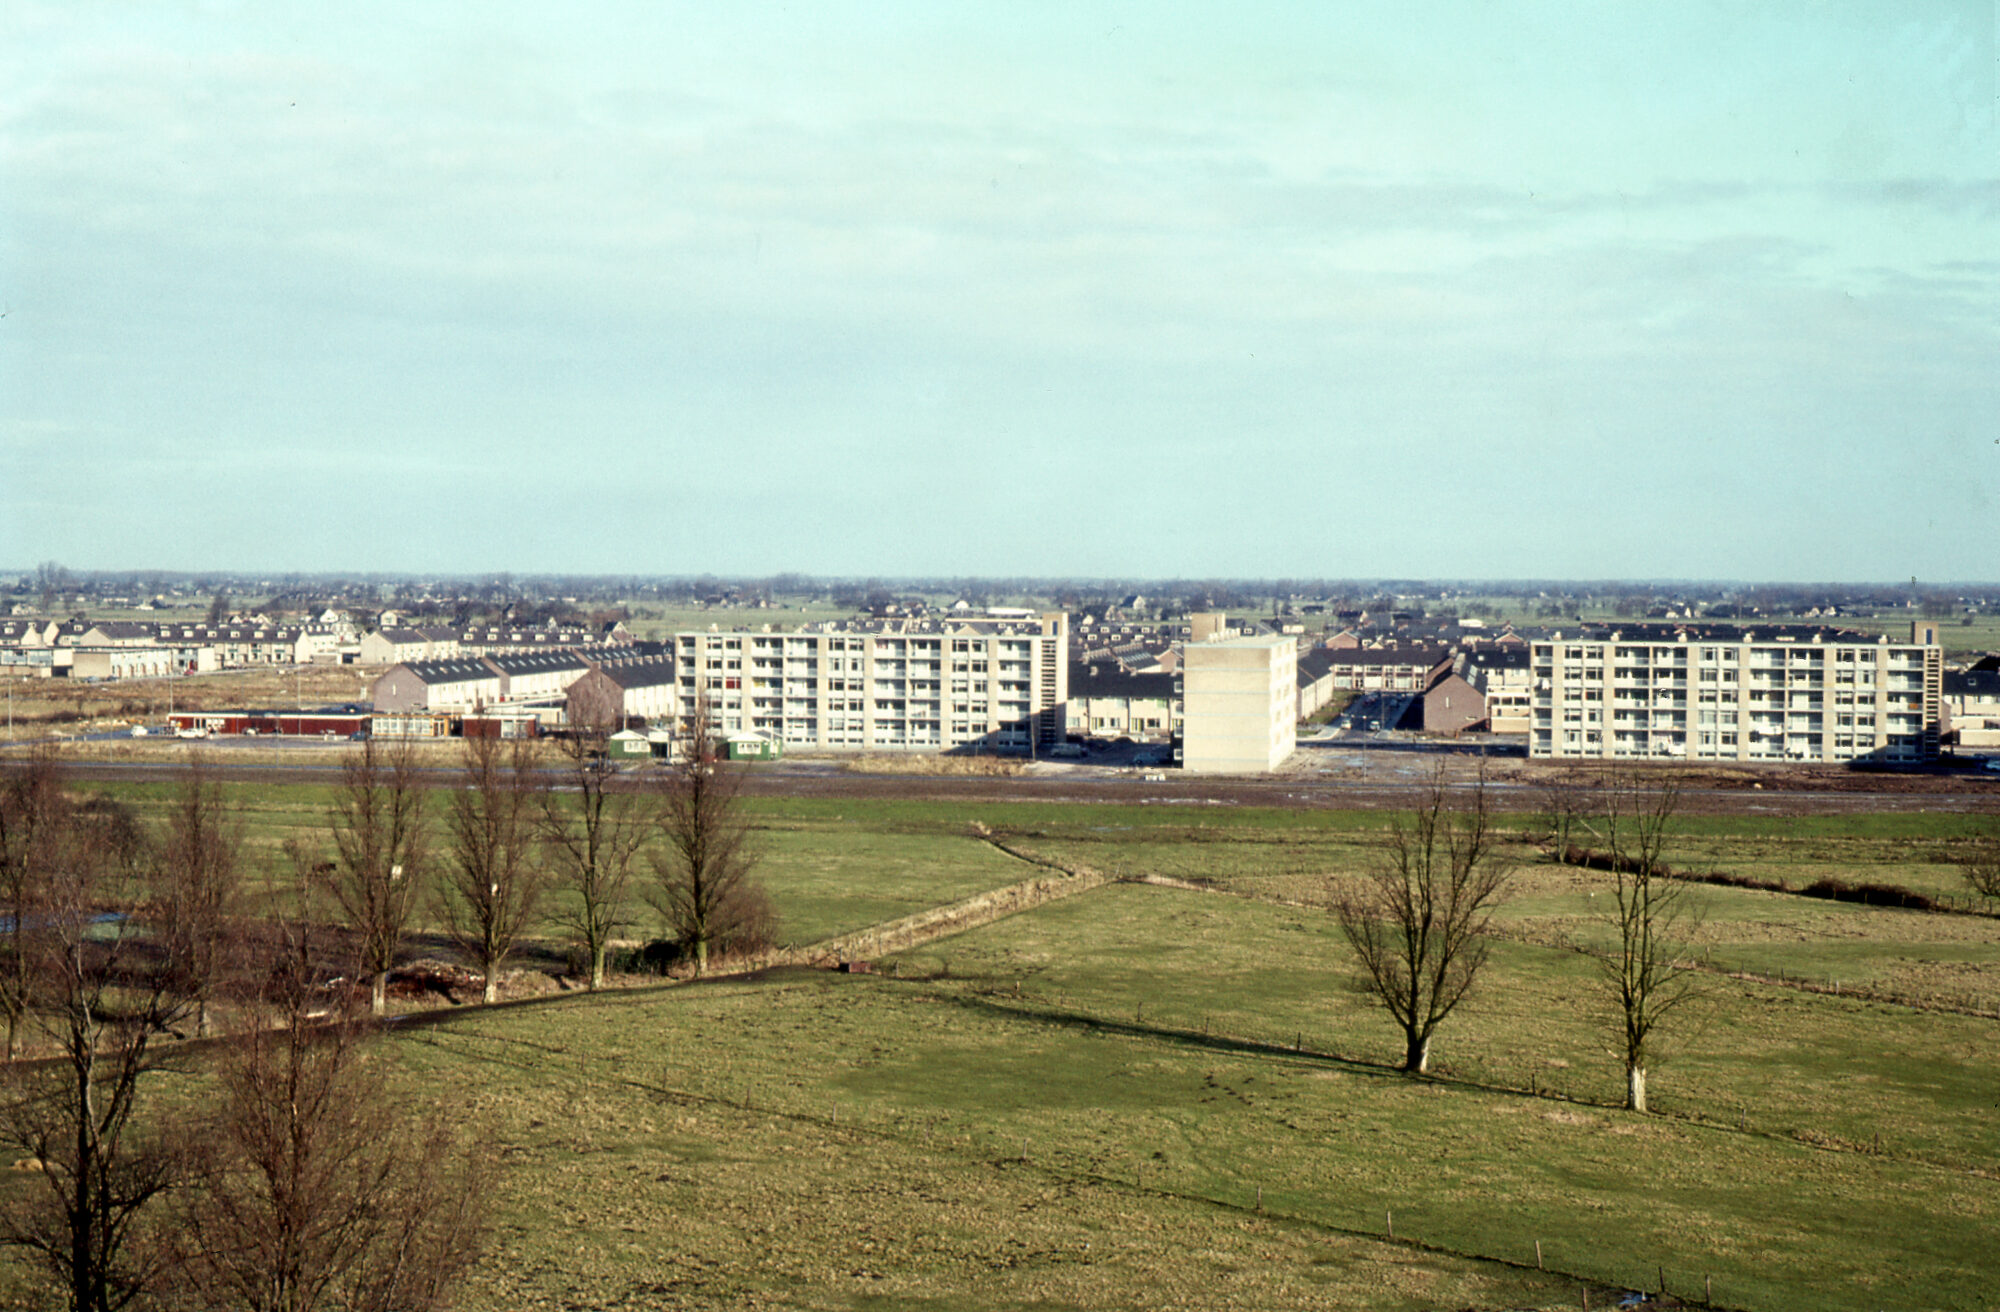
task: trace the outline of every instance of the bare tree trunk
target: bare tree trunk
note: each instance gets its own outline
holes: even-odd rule
[[[231,815],[221,787],[209,775],[205,761],[197,756],[179,787],[172,809],[160,826],[151,852],[155,884],[178,911],[172,919],[173,935],[162,944],[177,975],[175,986],[192,1000],[197,1035],[210,1034],[210,998],[240,963],[238,932],[242,827]]]
[[[201,919],[171,881],[159,882],[160,867],[123,846],[120,830],[64,798],[58,774],[45,777],[48,862],[32,919],[17,922],[9,935],[24,967],[21,1017],[39,1026],[59,1056],[18,1073],[0,1099],[0,1145],[39,1161],[42,1186],[0,1198],[0,1243],[28,1253],[74,1310],[111,1312],[153,1292],[162,1271],[152,1205],[181,1181],[183,1160],[165,1133],[152,1133],[134,1110],[160,1058],[153,1040],[188,1019],[207,984],[188,918]],[[103,909],[116,904],[129,910],[114,934],[99,934]],[[23,795],[10,785],[0,805],[16,804]]]
[[[608,738],[619,722],[607,712],[594,721],[586,717],[573,725],[570,737],[557,740],[572,797],[553,790],[541,790],[539,824],[541,853],[551,879],[565,886],[573,896],[557,903],[552,918],[568,929],[587,960],[589,987],[594,991],[605,986],[610,942],[631,924],[631,871],[638,852],[650,836],[652,795],[614,789],[606,754]]]
[[[749,878],[757,860],[742,811],[739,772],[721,757],[726,743],[714,727],[705,696],[697,700],[679,756],[665,782],[665,794],[656,816],[665,852],[656,851],[653,862],[658,880],[650,896],[668,931],[692,957],[697,974],[705,974],[712,946],[741,946],[749,938],[768,933],[769,903]]]
[[[1469,993],[1488,956],[1492,912],[1504,897],[1510,871],[1495,850],[1483,780],[1463,810],[1452,807],[1440,769],[1415,814],[1395,820],[1377,868],[1336,892],[1334,905],[1338,926],[1362,969],[1361,989],[1386,1009],[1406,1037],[1403,1071],[1419,1075],[1427,1070],[1430,1042],[1436,1028]]]
[[[1627,1080],[1626,1107],[1639,1113],[1647,1112],[1647,1072],[1660,1056],[1660,1029],[1676,1011],[1699,995],[1699,975],[1683,961],[1703,915],[1699,904],[1690,900],[1688,884],[1674,879],[1664,858],[1679,801],[1679,783],[1671,777],[1653,777],[1651,795],[1636,774],[1611,778],[1603,792],[1602,836],[1609,849],[1611,896],[1607,912],[1616,945],[1597,962],[1613,1013]]]
[[[1403,1068],[1407,1073],[1422,1074],[1427,1072],[1429,1054],[1430,1040],[1428,1036],[1413,1033],[1407,1036],[1405,1064]]]
[[[339,907],[342,920],[358,940],[359,970],[371,980],[371,1008],[376,1016],[385,1013],[387,976],[394,967],[427,874],[428,840],[424,793],[420,785],[415,758],[407,743],[380,752],[371,738],[343,762],[342,777],[329,817],[336,860],[322,864],[304,862]]]
[[[544,884],[533,839],[534,794],[539,791],[533,742],[524,738],[505,744],[495,738],[468,738],[465,742],[461,787],[448,798],[446,820],[450,854],[438,891],[437,910],[449,933],[482,974],[484,1002],[497,1002],[500,969],[522,934],[535,921]]]
[[[366,1308],[421,1312],[442,1307],[477,1256],[494,1182],[490,1155],[456,1131],[442,1111],[415,1115],[396,1100],[382,1063],[368,1060],[372,1030],[345,1012],[321,1022],[317,963],[309,914],[297,925],[275,924],[282,946],[273,970],[272,1006],[217,1058],[215,1094],[197,1142],[198,1172],[180,1195],[172,1235],[173,1307],[195,1312],[360,1312]]]

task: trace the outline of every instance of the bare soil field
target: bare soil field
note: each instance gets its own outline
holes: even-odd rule
[[[371,685],[384,667],[312,665],[259,667],[171,679],[141,679],[99,683],[64,679],[11,679],[11,730],[0,725],[0,740],[44,738],[53,732],[66,736],[110,732],[138,724],[160,724],[171,710],[296,709],[367,701]]]

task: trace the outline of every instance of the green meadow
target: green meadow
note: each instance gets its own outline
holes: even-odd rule
[[[1624,1112],[1607,1006],[1590,948],[1606,944],[1603,875],[1544,861],[1517,818],[1504,850],[1517,869],[1482,986],[1438,1031],[1431,1078],[1396,1073],[1400,1036],[1363,995],[1326,903],[1378,858],[1388,813],[757,799],[748,809],[784,942],[808,943],[1064,868],[1112,876],[1108,882],[882,959],[868,975],[798,969],[413,1016],[390,1039],[406,1087],[452,1104],[497,1144],[506,1167],[492,1246],[464,1299],[471,1308],[1095,1309],[1100,1308],[1572,1308],[1642,1290],[1742,1309],[1991,1308],[2000,1262],[2000,919],[1702,885],[1688,952],[1704,964],[1699,1002],[1669,1031],[1648,1117]],[[1822,877],[1962,894],[1953,863],[1979,818],[1901,816],[1795,819],[1697,817],[1683,825],[1668,860],[1803,887]],[[324,823],[325,789],[238,788],[250,850],[267,858]],[[163,788],[109,787],[143,816],[163,804]]]

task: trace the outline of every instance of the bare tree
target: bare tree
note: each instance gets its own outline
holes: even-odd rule
[[[439,914],[451,935],[482,971],[484,1002],[497,1002],[499,971],[524,930],[534,922],[545,883],[534,846],[536,753],[531,739],[465,738],[461,787],[450,795],[446,823],[449,851],[439,894]]]
[[[1972,838],[1970,845],[1962,854],[1958,863],[1961,875],[1970,888],[1988,898],[2000,898],[2000,826],[1989,825]]]
[[[1611,780],[1604,790],[1600,835],[1608,850],[1613,883],[1610,919],[1616,942],[1597,961],[1612,1003],[1626,1074],[1626,1107],[1641,1113],[1647,1112],[1647,1075],[1658,1056],[1658,1032],[1667,1019],[1699,995],[1701,978],[1691,961],[1690,941],[1703,915],[1691,885],[1674,879],[1663,858],[1680,800],[1679,783],[1663,776],[1649,789],[1630,773]]]
[[[4,1012],[7,1031],[7,1056],[10,1061],[19,1056],[33,991],[33,962],[26,928],[38,921],[54,873],[72,859],[69,850],[78,838],[70,803],[63,794],[59,767],[52,756],[40,751],[21,766],[9,769],[0,786],[0,918],[4,918],[6,933],[0,936],[0,1012]]]
[[[367,1023],[341,1010],[323,1017],[328,999],[320,983],[309,914],[296,925],[279,925],[267,1008],[221,1059],[215,1110],[202,1127],[191,1180],[175,1212],[175,1293],[181,1306],[254,1312],[418,1312],[441,1307],[478,1254],[494,1175],[491,1157],[456,1137],[440,1115],[417,1115],[394,1099]]]
[[[355,936],[361,967],[370,980],[372,1014],[385,1014],[387,983],[416,910],[429,856],[425,803],[413,750],[407,742],[382,750],[371,737],[343,762],[341,783],[331,809],[330,824],[336,857],[319,872],[345,923]]]
[[[1554,860],[1559,863],[1568,862],[1574,837],[1591,810],[1592,802],[1586,781],[1573,770],[1565,769],[1558,773],[1546,774],[1538,791],[1543,822],[1547,825]]]
[[[220,784],[209,776],[205,762],[197,756],[182,779],[152,851],[155,887],[177,907],[167,929],[180,940],[167,945],[168,954],[186,973],[180,987],[193,1006],[196,1032],[205,1036],[210,1031],[212,994],[231,964],[235,924],[240,909],[242,828],[230,815]]]
[[[100,1312],[131,1306],[156,1286],[165,1260],[152,1205],[181,1179],[183,1155],[169,1133],[143,1126],[134,1115],[141,1085],[161,1061],[159,1038],[182,1020],[207,988],[202,961],[187,952],[192,936],[180,922],[186,910],[172,888],[129,883],[131,870],[118,859],[106,827],[64,798],[59,774],[45,781],[49,850],[58,857],[46,872],[31,917],[13,927],[25,965],[25,1011],[58,1055],[33,1067],[17,1067],[0,1106],[0,1143],[39,1162],[41,1188],[11,1192],[0,1209],[0,1242],[28,1252],[61,1291],[72,1309]]]
[[[1387,1009],[1405,1035],[1404,1071],[1426,1072],[1434,1030],[1468,995],[1488,958],[1491,915],[1505,894],[1510,869],[1495,850],[1485,783],[1482,777],[1464,807],[1453,806],[1440,765],[1418,810],[1394,822],[1379,867],[1335,895],[1338,925],[1363,969],[1363,989]]]
[[[636,856],[649,837],[651,796],[642,792],[613,789],[605,752],[612,721],[586,719],[559,743],[567,790],[541,792],[540,830],[552,878],[569,896],[557,904],[551,917],[570,931],[588,959],[589,988],[603,988],[609,944],[632,923],[631,876]]]
[[[740,946],[745,932],[769,920],[769,903],[750,877],[756,863],[741,805],[741,773],[724,758],[723,744],[704,700],[698,702],[664,783],[664,795],[655,816],[663,846],[652,855],[656,880],[650,896],[669,933],[693,958],[697,974],[705,971],[712,948]]]

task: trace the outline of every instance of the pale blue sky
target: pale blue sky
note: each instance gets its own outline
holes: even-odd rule
[[[575,5],[456,5],[14,4],[0,20],[0,566],[513,572],[1994,579],[2000,564],[2000,139],[1992,3],[1597,4],[1211,5]]]

